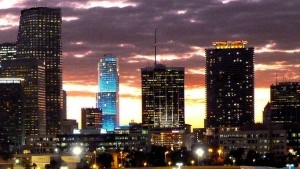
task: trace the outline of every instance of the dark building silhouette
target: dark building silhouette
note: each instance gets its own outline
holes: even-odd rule
[[[270,87],[271,93],[271,100],[266,106],[264,110],[263,117],[264,117],[263,122],[267,124],[272,123],[299,123],[300,121],[300,83],[298,82],[283,82],[275,85],[271,85]]]
[[[56,134],[60,133],[61,122],[62,106],[62,60],[61,53],[62,55],[61,46],[61,27],[62,21],[61,14],[61,10],[58,8],[38,7],[22,10],[21,13],[19,28],[17,42],[17,58],[37,58],[41,60],[45,63],[46,98],[46,106],[47,128],[47,134]]]
[[[20,78],[24,79],[22,83],[23,83],[23,89],[22,93],[23,95],[23,99],[22,116],[24,124],[25,136],[34,135],[41,135],[46,134],[46,115],[45,92],[45,66],[43,61],[33,58],[30,59],[5,60],[1,62],[0,77],[5,78]],[[0,101],[2,97],[0,94]]]
[[[82,126],[81,124],[82,129],[101,129],[102,127],[102,110],[98,108],[82,108],[81,111],[81,120]]]
[[[246,41],[235,41],[233,42],[229,41],[227,42],[218,42],[212,43],[216,48],[206,49],[206,106],[207,112],[205,122],[205,127],[239,126],[247,124],[254,124],[254,48],[250,47],[250,48],[245,47]]]
[[[0,126],[0,144],[1,150],[8,150],[12,146],[18,146],[24,143],[24,123],[22,122],[23,118],[23,100],[24,84],[23,86],[24,79],[20,78],[0,78],[0,119],[2,119]]]
[[[141,69],[142,91],[142,124],[146,126],[153,127],[159,127],[163,128],[168,127],[183,127],[185,123],[184,108],[184,67],[167,67],[162,64],[155,64],[151,67],[146,67]]]

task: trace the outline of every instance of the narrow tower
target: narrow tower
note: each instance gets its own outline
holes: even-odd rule
[[[97,108],[101,109],[102,111],[102,128],[106,130],[108,132],[113,132],[115,128],[115,127],[119,125],[119,75],[118,60],[116,56],[110,55],[105,55],[100,61],[98,65],[98,91],[99,91],[97,95]]]

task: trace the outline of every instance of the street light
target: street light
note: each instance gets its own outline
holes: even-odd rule
[[[220,150],[219,148],[218,151],[217,151],[219,156],[219,158],[222,152],[221,148]]]
[[[79,155],[82,153],[82,148],[77,146],[78,147],[74,147],[72,151],[73,154],[78,156]]]
[[[193,167],[194,163],[194,160],[191,160],[191,164]]]
[[[96,158],[97,154],[95,153],[97,153],[95,149],[94,153],[95,155],[94,154],[95,158],[94,156],[95,164],[94,163],[93,168],[97,169],[95,168],[97,168],[97,163]]]
[[[165,163],[167,163],[167,158],[166,157],[169,152],[170,151],[166,151],[165,154]]]
[[[204,153],[203,149],[199,148],[196,150],[196,153],[198,157],[198,167],[199,165],[200,157],[202,157]]]

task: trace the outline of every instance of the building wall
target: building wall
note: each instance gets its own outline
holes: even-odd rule
[[[24,79],[18,78],[0,78],[0,118],[2,121],[0,124],[0,146],[4,151],[8,151],[9,147],[14,146],[18,146],[24,143],[24,133],[23,114],[24,112],[23,105]]]
[[[1,62],[2,65],[0,69],[0,77],[11,78],[20,78],[24,79],[23,98],[23,105],[22,109],[23,113],[23,118],[25,133],[26,136],[31,135],[37,135],[46,134],[46,114],[45,91],[45,66],[43,62],[35,58],[30,59],[5,60]]]

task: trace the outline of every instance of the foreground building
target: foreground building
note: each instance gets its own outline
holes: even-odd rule
[[[275,85],[271,85],[270,90],[271,88],[271,101],[266,106],[263,115],[263,122],[266,124],[275,123],[279,124],[284,123],[299,123],[300,121],[300,83],[298,82],[283,82]]]
[[[250,47],[245,47],[246,41],[228,41],[226,42],[214,42],[213,44],[216,48],[206,49],[206,106],[207,112],[205,122],[205,128],[209,127],[240,126],[248,124],[254,124],[254,48]]]
[[[12,151],[8,150],[13,146],[18,146],[23,145],[25,141],[23,120],[24,120],[23,100],[24,84],[24,79],[20,78],[0,78],[0,118],[2,121],[0,124],[0,148],[5,151]]]
[[[45,92],[45,67],[44,62],[35,58],[30,59],[5,60],[1,62],[0,77],[5,78],[19,78],[23,79],[22,104],[24,105],[21,107],[22,113],[22,120],[24,127],[25,136],[36,135],[41,135],[46,134],[46,115]],[[3,95],[1,95],[0,100],[2,100]]]
[[[98,65],[98,82],[99,92],[97,95],[97,108],[101,109],[102,111],[102,128],[110,132],[114,131],[114,128],[119,125],[119,75],[118,60],[116,56],[110,55],[105,55],[100,61]]]
[[[62,22],[61,11],[59,8],[35,7],[37,8],[33,8],[22,10],[21,13],[19,28],[17,42],[17,58],[37,58],[44,62],[45,62],[46,102],[47,131],[47,134],[60,134],[62,107],[62,63],[61,36],[61,26]]]
[[[151,67],[146,67],[141,69],[142,91],[142,124],[151,127],[167,128],[174,127],[183,127],[185,123],[184,108],[184,67],[168,67],[162,64],[155,64]]]

